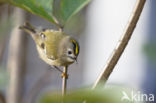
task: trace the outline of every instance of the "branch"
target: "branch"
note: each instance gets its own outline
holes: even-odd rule
[[[68,68],[66,65],[63,69],[62,78],[62,95],[63,97],[66,93],[67,83],[68,76],[67,72]]]
[[[137,0],[136,4],[133,11],[128,23],[125,29],[125,31],[114,51],[112,54],[112,55],[109,59],[106,65],[102,70],[103,70],[95,82],[92,88],[94,89],[95,88],[101,83],[103,82],[105,83],[108,79],[114,68],[122,54],[126,47],[130,39],[135,28],[141,13],[143,9],[144,5],[146,1],[147,0]]]

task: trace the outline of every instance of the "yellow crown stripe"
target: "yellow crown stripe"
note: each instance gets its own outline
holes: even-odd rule
[[[76,42],[76,49],[75,52],[77,56],[78,53],[78,44]]]
[[[77,55],[79,52],[79,50],[77,42],[74,40],[71,41],[75,44],[75,54]]]

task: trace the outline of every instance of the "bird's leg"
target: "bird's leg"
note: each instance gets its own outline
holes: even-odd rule
[[[62,73],[64,72],[58,67],[56,66],[50,66],[53,68],[57,70]]]

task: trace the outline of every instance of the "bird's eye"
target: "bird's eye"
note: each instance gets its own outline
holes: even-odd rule
[[[72,55],[72,51],[68,51],[69,56],[71,53]]]
[[[43,43],[41,43],[41,48],[44,49],[45,48],[45,44]]]
[[[46,38],[45,34],[41,33],[40,35],[42,38]]]

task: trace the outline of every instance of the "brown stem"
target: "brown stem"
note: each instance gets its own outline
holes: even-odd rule
[[[63,31],[64,26],[62,26],[54,15],[52,16],[55,22],[55,24],[56,26],[59,31]]]
[[[62,95],[64,96],[66,94],[67,82],[68,76],[67,72],[68,68],[66,65],[63,69],[62,78]]]
[[[135,28],[141,13],[143,9],[144,5],[146,1],[147,0],[137,0],[136,4],[134,8],[131,16],[123,34],[123,35],[120,40],[118,44],[114,50],[111,57],[109,59],[105,67],[103,68],[101,73],[95,82],[92,88],[94,89],[96,87],[101,83],[103,82],[105,83],[108,79],[113,70],[119,59],[126,47],[130,39]]]

